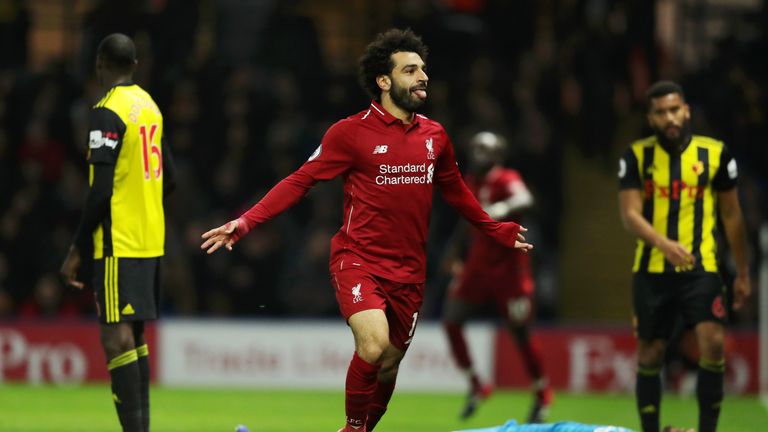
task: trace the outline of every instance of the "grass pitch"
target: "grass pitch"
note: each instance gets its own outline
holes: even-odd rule
[[[195,432],[234,431],[235,425],[244,424],[253,432],[335,432],[343,423],[343,391],[312,391],[175,388],[155,387],[152,391],[152,430],[156,432]],[[119,428],[107,385],[75,387],[30,386],[4,383],[0,388],[0,432],[115,431]],[[445,432],[461,429],[499,425],[512,418],[524,419],[531,401],[529,394],[520,392],[497,392],[481,406],[475,416],[467,422],[458,422],[457,415],[463,403],[463,395],[448,394],[396,392],[387,413],[375,432]],[[550,421],[571,420],[591,424],[611,424],[638,429],[633,398],[629,395],[605,395],[557,393]],[[727,396],[724,403],[719,428],[721,432],[755,432],[768,430],[768,413],[756,398]],[[662,423],[696,427],[696,399],[665,395],[662,410]]]

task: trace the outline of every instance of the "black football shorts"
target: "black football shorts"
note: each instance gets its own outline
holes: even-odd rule
[[[676,319],[681,318],[688,329],[703,321],[713,321],[724,323],[727,319],[727,311],[725,299],[725,287],[718,273],[704,272],[695,273],[652,274],[646,273],[634,273],[633,278],[633,304],[637,337],[643,340],[668,339],[673,329]]]
[[[94,261],[94,277],[93,282],[96,298],[99,321],[108,324],[129,321],[157,320],[158,314],[160,278],[160,257],[148,258],[128,258],[106,257]]]

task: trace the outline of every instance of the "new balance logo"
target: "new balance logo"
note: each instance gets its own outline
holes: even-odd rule
[[[388,147],[387,145],[377,145],[374,149],[372,154],[382,154],[387,153]]]

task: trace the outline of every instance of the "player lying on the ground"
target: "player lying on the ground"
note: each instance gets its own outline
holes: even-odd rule
[[[633,432],[633,430],[621,427],[601,425],[590,425],[573,422],[562,422],[547,424],[519,424],[514,420],[510,420],[503,425],[489,428],[455,431],[456,432]],[[663,432],[695,432],[694,429],[677,428],[668,426],[664,428]]]

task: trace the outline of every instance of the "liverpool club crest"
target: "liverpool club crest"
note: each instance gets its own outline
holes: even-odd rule
[[[425,144],[427,151],[427,159],[429,160],[433,160],[435,159],[435,155],[433,149],[433,140],[431,137],[426,140],[425,139]]]

